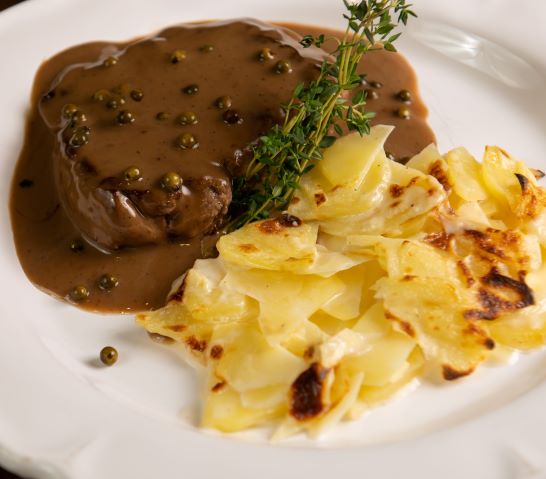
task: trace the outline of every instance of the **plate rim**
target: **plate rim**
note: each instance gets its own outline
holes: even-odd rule
[[[22,475],[30,475],[40,479],[52,479],[57,478],[76,479],[71,471],[70,466],[65,464],[62,459],[52,456],[48,457],[45,453],[42,457],[33,456],[27,451],[17,451],[3,442],[0,434],[0,462],[9,470]],[[24,22],[24,17],[44,8],[62,8],[63,5],[68,4],[70,0],[27,0],[26,2],[13,6],[0,14],[0,37],[4,26],[9,22]],[[538,387],[536,393],[530,393],[519,398],[502,410],[505,412],[510,410],[513,415],[521,414],[521,410],[534,403],[532,395],[546,397],[546,384]],[[472,419],[469,423],[469,429],[472,430],[478,422],[495,423],[494,417],[498,416],[498,412],[489,414],[486,418]],[[442,436],[448,432],[439,432],[425,438],[419,438],[416,442],[429,441]],[[25,327],[14,329],[13,333],[18,337],[25,334]],[[459,430],[465,427],[467,423],[456,427],[455,435],[462,437]],[[351,453],[359,447],[352,446],[348,448]],[[546,15],[546,2],[541,5]],[[419,0],[415,0],[414,4],[420,4]],[[372,447],[372,449],[382,448],[382,446]],[[400,447],[398,442],[392,446]],[[43,367],[52,367],[50,363]],[[546,441],[546,432],[542,437]],[[524,455],[523,463],[527,460]],[[4,311],[3,304],[0,309]],[[195,437],[191,433],[189,437]],[[524,443],[529,442],[523,439]],[[13,252],[13,247],[9,251]],[[509,447],[514,449],[514,445]],[[465,5],[469,4],[468,0]]]

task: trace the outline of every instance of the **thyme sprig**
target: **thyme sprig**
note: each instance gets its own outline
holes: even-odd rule
[[[230,220],[225,231],[235,230],[250,222],[269,217],[272,211],[280,211],[286,208],[299,184],[300,179],[322,158],[321,150],[332,145],[343,132],[341,125],[345,124],[349,131],[356,131],[361,135],[370,134],[370,121],[376,114],[365,110],[366,96],[365,91],[359,91],[349,102],[342,94],[361,86],[364,78],[357,73],[357,67],[363,55],[374,49],[383,48],[388,51],[397,51],[393,44],[402,33],[392,33],[399,23],[406,24],[409,16],[416,16],[405,0],[363,0],[353,4],[343,0],[346,10],[347,27],[342,40],[336,39],[337,45],[330,59],[323,60],[318,78],[307,84],[301,83],[295,88],[291,100],[285,107],[286,116],[283,124],[274,126],[252,146],[252,157],[243,176],[234,178]],[[315,36],[307,35],[300,42],[304,48],[315,46],[320,48],[327,39],[324,35]]]

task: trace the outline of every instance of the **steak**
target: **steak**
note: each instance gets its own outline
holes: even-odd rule
[[[231,199],[231,176],[243,150],[273,125],[284,120],[283,105],[297,84],[314,78],[325,53],[317,48],[302,49],[292,31],[253,20],[238,20],[178,26],[163,31],[152,37],[121,45],[105,46],[100,57],[90,62],[67,66],[57,77],[40,102],[40,112],[46,124],[56,134],[57,144],[53,154],[55,180],[61,203],[71,221],[88,241],[105,251],[109,251],[213,233],[224,221]]]

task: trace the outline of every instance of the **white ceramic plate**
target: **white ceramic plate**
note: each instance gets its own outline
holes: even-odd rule
[[[316,443],[299,436],[282,445],[270,446],[263,431],[228,437],[198,430],[194,425],[198,388],[193,373],[165,347],[154,345],[129,317],[105,317],[82,313],[39,292],[26,279],[15,256],[6,204],[13,167],[22,143],[23,121],[34,73],[42,60],[69,45],[99,39],[121,40],[153,31],[170,24],[198,19],[246,16],[341,27],[341,0],[240,0],[222,1],[156,0],[150,3],[133,0],[32,0],[0,14],[0,176],[3,206],[0,221],[0,463],[17,472],[41,478],[95,479],[99,476],[138,479],[181,477],[274,478],[390,477],[507,479],[546,478],[546,384],[546,353],[530,353],[511,366],[485,368],[466,380],[441,387],[425,386],[353,423],[343,425]],[[452,2],[413,0],[420,16],[399,44],[419,74],[422,93],[431,110],[430,121],[437,133],[441,150],[464,144],[480,157],[485,144],[500,144],[535,167],[546,167],[546,59],[544,55],[546,4],[543,0],[459,0]],[[98,350],[109,342],[120,351],[120,362],[108,370],[95,365]]]

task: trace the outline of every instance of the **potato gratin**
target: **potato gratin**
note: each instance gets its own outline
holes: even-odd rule
[[[206,368],[208,376],[201,425],[225,431],[235,431],[272,422],[279,424],[275,437],[283,437],[304,430],[313,436],[343,419],[352,418],[392,397],[399,390],[427,372],[451,381],[470,374],[500,348],[524,350],[541,346],[546,342],[546,269],[541,258],[546,245],[546,191],[536,184],[543,173],[530,169],[498,147],[487,147],[481,164],[461,147],[441,156],[433,145],[403,165],[387,159],[383,147],[392,127],[376,126],[369,136],[348,135],[326,150],[323,161],[304,177],[288,211],[279,217],[248,225],[218,240],[219,257],[197,261],[180,282],[164,308],[139,316],[138,322],[148,330],[183,343]]]

